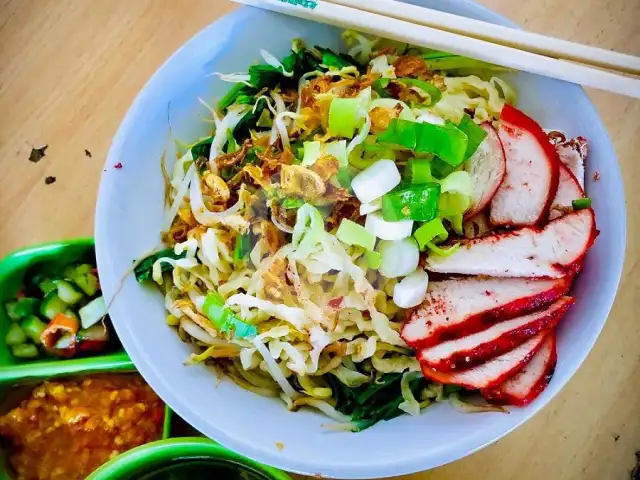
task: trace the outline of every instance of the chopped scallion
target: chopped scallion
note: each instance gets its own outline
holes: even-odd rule
[[[216,292],[209,292],[206,296],[203,306],[203,313],[209,318],[216,329],[223,333],[231,332],[235,338],[245,338],[257,335],[257,328],[253,325],[247,323],[243,321],[234,314],[225,303],[224,299]]]
[[[440,218],[434,218],[434,219],[421,225],[414,233],[413,235],[416,240],[421,251],[424,251],[428,244],[436,242],[439,243],[446,241],[448,237],[448,233]]]
[[[428,183],[420,185],[413,185],[406,188],[400,188],[385,194],[382,198],[382,215],[385,221],[397,221],[406,219],[410,219],[420,221],[429,221],[436,217],[438,210],[438,200],[440,196],[440,185],[436,183]]]
[[[336,237],[341,241],[349,245],[355,245],[360,246],[369,250],[374,250],[376,237],[368,231],[362,226],[348,219],[343,219],[336,233]]]
[[[587,208],[590,208],[592,203],[590,198],[588,197],[584,197],[586,198],[577,199],[572,201],[572,206],[574,210],[579,210]]]

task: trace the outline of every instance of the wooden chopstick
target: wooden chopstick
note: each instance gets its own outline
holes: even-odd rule
[[[232,0],[232,1],[297,17],[352,29],[418,46],[441,50],[515,69],[571,82],[640,99],[640,80],[586,66],[533,53],[408,22],[323,1],[305,0]]]
[[[378,14],[441,30],[487,41],[555,58],[568,60],[627,73],[640,74],[640,57],[629,55],[559,39],[535,33],[494,24],[394,0],[321,0]]]

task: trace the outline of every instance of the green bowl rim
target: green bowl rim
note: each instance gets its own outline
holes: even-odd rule
[[[74,245],[86,245],[95,247],[95,239],[92,237],[78,237],[69,239],[44,242],[41,242],[31,245],[13,250],[6,254],[0,261],[0,265],[7,261],[13,257],[22,255],[28,253],[39,253],[58,248]]]
[[[143,465],[156,462],[160,463],[170,459],[196,457],[200,458],[207,457],[228,460],[247,466],[267,476],[272,480],[292,480],[290,476],[281,470],[262,464],[242,456],[206,438],[192,437],[180,437],[152,442],[135,448],[119,455],[103,465],[88,476],[86,480],[114,480],[122,478],[126,475],[136,474]]]

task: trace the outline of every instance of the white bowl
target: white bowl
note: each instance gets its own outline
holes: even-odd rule
[[[180,416],[211,438],[244,455],[290,471],[342,478],[368,478],[393,476],[437,467],[465,456],[493,442],[519,426],[547,404],[570,379],[590,351],[608,316],[620,278],[624,258],[626,218],[623,188],[614,151],[599,116],[581,88],[571,84],[527,74],[517,74],[513,80],[521,96],[518,105],[546,127],[586,136],[591,143],[587,172],[587,190],[594,203],[600,233],[573,291],[578,300],[559,328],[558,365],[550,385],[533,404],[508,415],[496,413],[467,415],[442,404],[426,410],[419,418],[403,416],[358,433],[331,433],[321,426],[328,419],[312,411],[288,412],[279,400],[266,399],[243,390],[227,380],[218,385],[212,371],[203,366],[183,366],[190,349],[166,324],[162,295],[151,288],[142,288],[130,274],[109,311],[123,344],[145,379]],[[230,87],[208,74],[214,71],[230,72],[243,71],[260,58],[258,48],[264,48],[278,56],[286,55],[293,37],[301,37],[310,43],[341,49],[340,31],[331,27],[243,7],[204,29],[171,57],[153,76],[131,106],[114,140],[100,186],[96,218],[96,251],[103,289],[108,299],[113,297],[133,260],[158,245],[163,213],[163,185],[159,163],[169,135],[169,116],[173,137],[189,141],[205,133],[207,127],[198,117],[205,114],[196,97],[219,98]],[[496,23],[509,24],[506,19],[468,0],[425,0],[419,4]],[[595,170],[602,174],[598,183],[591,179]],[[276,441],[285,445],[281,451],[276,446]],[[114,169],[119,161],[124,167]]]

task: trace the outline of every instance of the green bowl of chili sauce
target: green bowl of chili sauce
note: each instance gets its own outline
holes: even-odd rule
[[[157,441],[138,447],[116,457],[91,474],[86,480],[170,480],[186,478],[190,480],[208,480],[214,478],[229,480],[292,480],[287,474],[274,468],[266,466],[237,454],[208,439],[195,437],[186,437]]]

